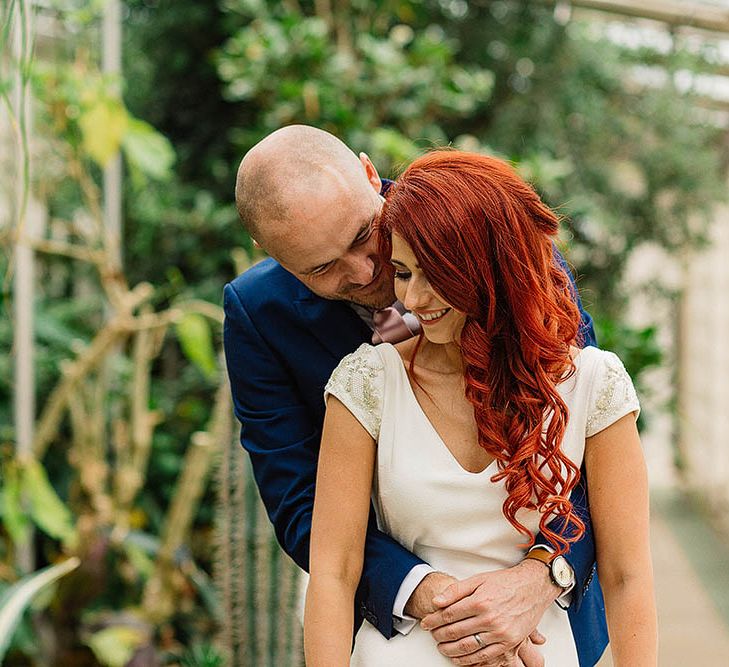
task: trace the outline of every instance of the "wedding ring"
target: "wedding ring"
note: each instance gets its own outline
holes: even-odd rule
[[[480,633],[475,633],[473,636],[477,643],[479,647],[479,648],[483,648],[485,645],[479,634]]]

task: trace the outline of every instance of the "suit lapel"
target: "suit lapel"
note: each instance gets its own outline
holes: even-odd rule
[[[317,296],[300,283],[302,289],[294,303],[301,321],[326,349],[330,351],[336,361],[355,350],[361,343],[371,341],[371,332],[367,326],[351,307],[340,301],[327,300]]]

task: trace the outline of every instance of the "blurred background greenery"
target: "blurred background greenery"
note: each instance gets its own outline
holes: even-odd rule
[[[274,546],[237,443],[220,356],[222,286],[258,258],[236,218],[232,197],[240,157],[266,134],[287,123],[308,123],[333,132],[355,150],[368,152],[382,175],[391,177],[424,149],[449,144],[509,158],[565,220],[561,245],[577,272],[582,299],[596,320],[599,342],[620,354],[637,382],[663,355],[651,316],[632,326],[625,317],[632,293],[624,278],[633,251],[651,244],[675,258],[707,242],[707,226],[726,191],[727,127],[701,103],[704,97],[673,74],[715,68],[716,43],[707,37],[700,46],[675,34],[669,51],[620,44],[599,21],[570,14],[569,3],[532,0],[270,0],[128,0],[120,4],[123,40],[121,77],[102,72],[104,0],[4,1],[2,12],[3,59],[0,86],[7,116],[0,142],[7,214],[2,229],[3,316],[0,330],[0,460],[2,467],[0,558],[0,629],[4,601],[24,599],[0,648],[7,665],[277,665],[297,664],[296,574]],[[15,246],[24,243],[35,250],[35,427],[30,453],[18,451],[13,409],[14,306]],[[123,157],[123,233],[120,243],[104,229],[104,170],[120,151]],[[659,284],[652,296],[671,304],[679,290]],[[668,74],[656,82],[637,75],[646,64]],[[19,89],[32,100],[29,111],[13,101]]]

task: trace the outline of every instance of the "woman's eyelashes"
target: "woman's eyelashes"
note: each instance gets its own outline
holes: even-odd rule
[[[395,266],[394,279],[403,281],[408,280],[411,276],[411,272],[406,270],[399,269]]]

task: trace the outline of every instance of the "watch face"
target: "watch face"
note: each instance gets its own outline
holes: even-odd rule
[[[558,555],[552,562],[551,570],[556,584],[563,588],[567,588],[573,583],[573,571],[571,567],[564,557]]]

